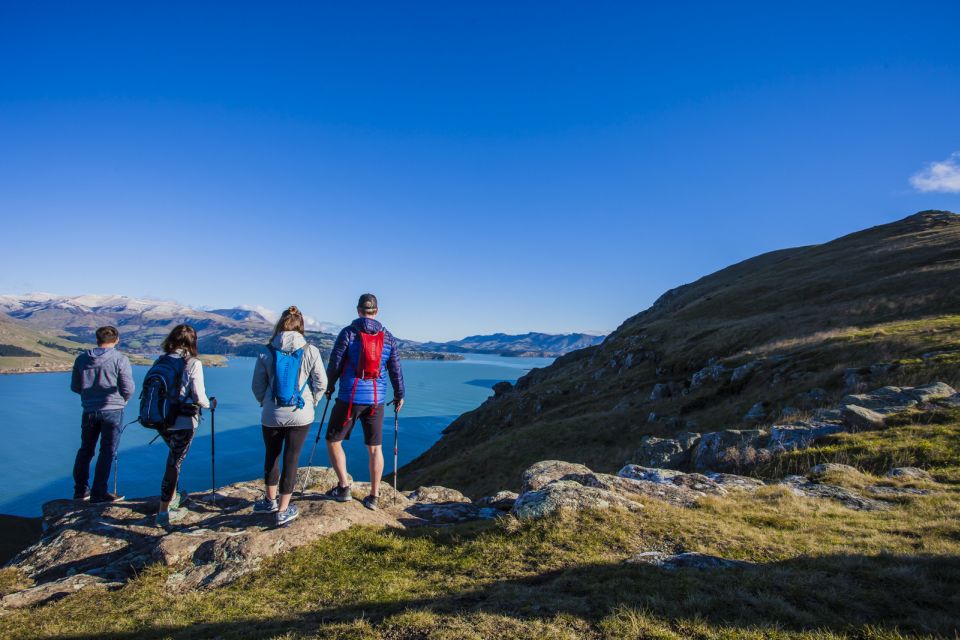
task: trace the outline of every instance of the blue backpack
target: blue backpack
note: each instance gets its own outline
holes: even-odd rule
[[[179,413],[180,403],[179,393],[186,364],[184,358],[175,358],[165,354],[160,356],[147,372],[140,396],[140,408],[138,421],[145,427],[157,430],[163,430],[173,425]]]
[[[298,388],[297,384],[302,363],[304,350],[302,348],[292,352],[279,351],[272,345],[267,345],[273,357],[273,366],[274,372],[272,384],[273,397],[276,406],[286,407],[294,406],[295,410],[303,408],[305,404],[303,397],[309,379],[304,382],[303,386]]]

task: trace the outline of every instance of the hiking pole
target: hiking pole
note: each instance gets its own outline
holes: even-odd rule
[[[397,488],[398,444],[399,422],[399,418],[398,417],[399,411],[396,400],[394,400],[395,422],[394,455],[394,473],[393,484],[394,492],[393,501],[396,505]]]
[[[300,496],[303,497],[310,476],[312,463],[315,453],[323,431],[323,424],[326,418],[327,412],[332,396],[328,395],[323,413],[320,421],[317,435],[310,455],[308,459],[307,470],[302,485],[301,484]]]
[[[217,401],[216,397],[210,397],[211,421],[211,503],[216,507],[216,492],[215,469],[215,414],[217,406]]]

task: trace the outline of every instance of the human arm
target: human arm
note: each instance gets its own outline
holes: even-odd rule
[[[202,364],[199,359],[193,358],[190,362],[189,367],[190,384],[190,393],[195,401],[201,408],[210,408],[210,402],[206,394],[205,389],[204,377]]]
[[[346,359],[346,354],[350,340],[350,332],[348,327],[340,331],[334,343],[326,370],[327,386],[327,391],[328,395],[332,395]]]
[[[314,397],[314,405],[318,404],[327,387],[327,377],[326,373],[319,350],[314,347],[316,358],[309,374],[309,384]]]
[[[260,354],[257,358],[254,369],[251,387],[254,395],[261,407],[269,387],[269,378],[267,370],[266,359],[264,354]]]
[[[387,332],[386,337],[389,342],[391,349],[386,365],[387,370],[393,390],[397,411],[401,408],[405,394],[405,387],[402,369],[396,340],[393,335]]]
[[[129,402],[133,396],[135,391],[135,383],[133,378],[132,369],[129,359],[123,355],[118,365],[118,388],[119,392],[125,401]]]
[[[82,378],[80,361],[83,355],[76,357],[73,367],[70,387],[71,391],[78,394],[82,392]]]

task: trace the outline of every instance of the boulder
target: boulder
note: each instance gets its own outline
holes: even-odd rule
[[[677,439],[667,439],[650,436],[642,436],[639,446],[632,458],[641,465],[648,467],[675,468],[687,463],[690,457],[690,447],[686,446]]]
[[[732,371],[731,378],[731,382],[737,382],[746,378],[751,375],[756,368],[760,365],[760,361],[752,361],[737,367]]]
[[[617,472],[617,476],[625,478],[661,483],[669,482],[673,478],[677,476],[684,475],[683,472],[661,468],[654,468],[633,464],[627,464]]]
[[[510,491],[500,491],[495,494],[478,499],[475,504],[480,507],[488,507],[504,511],[509,511],[512,507],[518,497],[517,493]]]
[[[769,409],[769,403],[762,401],[754,404],[743,417],[744,422],[759,422],[767,417]]]
[[[814,479],[820,479],[833,474],[855,474],[859,475],[860,471],[854,467],[848,465],[836,463],[821,463],[810,468],[807,473],[807,477]]]
[[[843,406],[841,413],[844,425],[854,432],[868,430],[877,430],[882,429],[885,425],[885,420],[884,415],[865,407],[849,404]]]
[[[521,495],[527,492],[537,490],[556,480],[572,480],[578,482],[583,481],[589,484],[589,478],[593,477],[593,472],[585,465],[554,460],[546,460],[534,464],[522,474]]]
[[[690,385],[691,388],[696,388],[708,382],[718,382],[726,371],[725,367],[720,364],[709,364],[692,375]]]
[[[917,405],[917,400],[902,389],[894,386],[887,386],[862,394],[855,394],[844,396],[840,405],[852,405],[862,407],[883,415],[889,415],[903,412]]]
[[[724,468],[740,466],[741,462],[740,454],[751,448],[755,449],[760,447],[767,433],[761,430],[725,430],[721,431],[703,434],[693,451],[692,458],[693,468],[697,470],[719,470]]]
[[[692,431],[685,432],[681,432],[676,435],[676,438],[684,449],[691,450],[699,441],[701,437],[701,433]],[[695,425],[695,421],[689,420],[685,424],[689,428]]]
[[[733,489],[753,491],[766,485],[761,479],[745,476],[732,474],[711,472],[704,474],[717,485],[724,489]]]
[[[899,467],[889,470],[885,475],[886,477],[904,480],[931,481],[933,477],[926,471],[916,467]]]
[[[919,403],[926,403],[935,400],[949,397],[954,395],[958,392],[947,384],[940,382],[935,382],[923,386],[903,389],[903,393]]]
[[[649,396],[648,400],[658,400],[670,397],[672,395],[670,385],[665,383],[656,383],[654,386]]]
[[[819,483],[802,476],[788,476],[778,483],[788,488],[797,496],[812,498],[833,500],[852,510],[862,510],[867,511],[891,509],[890,503],[866,497],[850,489],[833,485]]]
[[[785,425],[778,425],[771,427],[768,448],[788,451],[807,448],[816,440],[825,436],[847,430],[842,424],[816,421],[810,422],[801,421]]]
[[[471,503],[470,499],[463,495],[460,491],[440,486],[422,486],[413,491],[408,493],[406,497],[416,503],[449,503],[453,502],[462,503]]]
[[[521,519],[536,519],[544,517],[561,510],[607,509],[618,508],[634,511],[642,510],[642,505],[608,490],[597,487],[587,486],[571,480],[555,480],[539,489],[527,491],[521,494],[514,504],[511,513]]]

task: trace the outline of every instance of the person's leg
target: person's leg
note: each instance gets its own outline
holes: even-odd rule
[[[380,483],[384,466],[384,459],[382,453],[382,445],[367,446],[369,458],[369,462],[370,482],[371,486],[370,495],[375,496],[379,496]]]
[[[273,500],[277,498],[280,470],[279,461],[283,446],[284,439],[283,428],[276,428],[263,426],[262,430],[265,447],[264,476],[265,484],[265,492],[268,499]]]
[[[190,447],[195,433],[195,429],[180,429],[178,430],[169,430],[161,432],[161,436],[169,447],[169,452],[164,476],[161,485],[159,512],[166,512],[177,489],[181,467]]]
[[[94,474],[94,478],[91,493],[91,497],[103,496],[107,495],[109,479],[111,470],[119,443],[119,438],[122,427],[123,414],[122,410],[99,411],[97,423],[100,433],[100,447]]]
[[[379,404],[367,408],[360,417],[363,427],[365,444],[368,450],[370,479],[371,489],[370,496],[379,496],[379,490],[384,464],[382,452],[382,446],[384,411],[384,404]]]
[[[334,405],[327,428],[326,443],[329,460],[338,477],[338,487],[349,487],[347,472],[347,462],[345,453],[342,446],[342,441],[349,438],[356,416],[348,421],[346,417],[348,404],[338,399]]]
[[[280,480],[280,488],[279,509],[282,513],[288,507],[296,484],[299,458],[311,425],[306,425],[284,428],[284,441],[283,468]]]
[[[75,485],[75,495],[86,494],[88,488],[89,472],[90,463],[94,455],[100,432],[99,428],[96,424],[94,412],[83,412],[81,426],[81,445],[76,455],[73,473]]]

